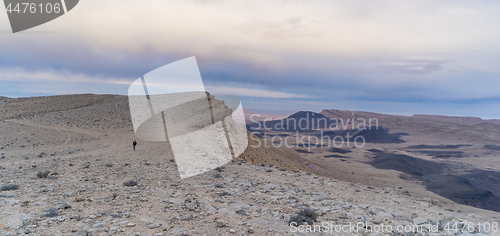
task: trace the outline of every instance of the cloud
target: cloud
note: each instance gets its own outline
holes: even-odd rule
[[[240,96],[244,97],[265,98],[276,98],[283,99],[281,98],[294,99],[306,99],[315,98],[314,96],[299,94],[288,93],[261,89],[256,89],[236,87],[222,86],[216,86],[218,87],[211,86],[207,86],[207,90],[212,93],[217,94],[227,94]]]
[[[434,47],[445,47],[463,48],[497,46],[495,38],[500,34],[493,22],[498,22],[499,18],[492,9],[498,4],[470,3],[463,1],[455,1],[442,4],[428,0],[402,3],[386,0],[375,3],[336,1],[209,1],[205,0],[181,1],[168,1],[152,0],[147,3],[130,1],[104,0],[97,4],[81,2],[73,12],[41,28],[58,32],[58,37],[73,37],[69,40],[82,39],[96,52],[117,52],[139,53],[148,47],[161,54],[183,53],[214,58],[228,58],[235,57],[260,66],[290,64],[293,57],[313,57],[334,56],[360,57],[378,55],[396,55],[421,52]],[[48,38],[38,37],[43,40]]]
[[[64,82],[83,83],[96,84],[94,83],[117,84],[130,84],[126,78],[105,78],[98,76],[92,76],[84,74],[76,74],[66,71],[56,71],[51,69],[47,70],[33,71],[22,68],[0,68],[0,81],[21,82],[33,83],[36,82],[40,83],[47,82]]]
[[[62,85],[66,86],[70,83],[75,84],[79,84],[84,83],[89,85],[100,86],[99,84],[116,85],[130,85],[131,83],[129,78],[115,78],[96,76],[91,76],[83,74],[76,74],[66,71],[47,70],[31,71],[21,68],[0,68],[0,81],[21,83],[19,82],[29,83],[46,84],[63,83]],[[273,98],[303,99],[316,98],[316,97],[308,95],[282,92],[262,89],[255,89],[242,87],[226,86],[207,86],[207,89],[211,92],[221,94],[228,94],[246,97]],[[52,94],[61,94],[64,90],[59,86],[54,86],[49,91],[45,91],[45,93]],[[73,90],[72,93],[84,93],[84,90],[78,91]],[[35,89],[36,93],[43,93],[43,91],[39,89]]]
[[[447,60],[440,60],[420,59],[414,59],[410,60],[406,60],[394,61],[383,64],[382,67],[389,70],[404,73],[428,73],[442,70],[443,65],[447,63]]]
[[[111,92],[118,92],[141,75],[166,64],[196,55],[204,81],[211,85],[239,83],[245,86],[228,86],[220,88],[224,92],[238,92],[240,96],[259,98],[272,98],[309,99],[319,97],[336,101],[366,101],[419,102],[429,104],[441,101],[460,101],[494,98],[498,93],[500,70],[496,62],[500,60],[500,28],[496,25],[500,20],[500,3],[489,1],[446,0],[437,2],[432,0],[412,1],[381,0],[376,2],[328,0],[308,1],[244,1],[202,0],[180,1],[167,0],[133,1],[103,0],[97,4],[84,0],[69,14],[41,26],[35,30],[56,32],[49,34],[0,34],[0,66],[0,80],[8,83],[24,82],[24,86],[14,87],[9,92],[27,94],[29,86],[34,87],[43,82],[57,81],[61,93],[66,87],[68,92],[91,90],[93,84],[107,85]],[[0,27],[7,31],[8,23],[6,13],[0,10]],[[74,87],[85,83],[91,85]]]

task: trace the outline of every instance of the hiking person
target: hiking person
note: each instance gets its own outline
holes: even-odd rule
[[[135,148],[137,144],[137,143],[134,139],[133,144],[133,148],[135,152]]]

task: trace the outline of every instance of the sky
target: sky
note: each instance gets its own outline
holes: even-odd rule
[[[397,0],[362,1],[316,0],[243,1],[239,0],[147,0],[106,0],[96,1],[82,0],[72,11],[50,22],[35,28],[13,34],[5,11],[0,11],[0,96],[17,97],[83,93],[127,94],[128,87],[140,76],[169,63],[195,56],[206,87],[210,92],[229,93],[239,96],[247,109],[275,111],[309,110],[318,112],[324,109],[357,110],[406,115],[419,114],[435,114],[500,118],[500,26],[500,2],[491,0],[421,0],[417,1]]]

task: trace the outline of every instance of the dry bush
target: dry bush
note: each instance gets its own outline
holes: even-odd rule
[[[125,182],[122,184],[129,187],[133,186],[136,186],[138,184],[137,181],[131,180],[129,181]]]
[[[304,223],[308,223],[309,225],[313,225],[314,221],[317,219],[318,215],[314,210],[309,208],[306,208],[296,213],[295,215],[291,216],[288,222],[290,224],[295,223],[295,225],[300,225]]]
[[[48,178],[50,173],[50,171],[39,171],[37,175],[38,178]]]
[[[46,210],[46,215],[45,213],[44,217],[54,217],[59,216],[59,213],[57,209],[55,208],[51,208]]]
[[[17,190],[19,189],[19,185],[13,184],[7,184],[9,185],[5,185],[0,188],[0,191],[6,191]]]

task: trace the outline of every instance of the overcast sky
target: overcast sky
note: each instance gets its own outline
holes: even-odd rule
[[[77,6],[65,15],[44,25],[12,35],[6,12],[0,12],[0,96],[14,97],[80,93],[99,93],[126,94],[129,85],[140,76],[160,66],[195,55],[207,89],[214,92],[230,92],[241,97],[248,109],[317,110],[326,109],[361,110],[408,115],[419,113],[472,116],[487,118],[500,118],[500,1],[486,0],[433,0],[324,1],[194,0],[171,1],[161,0],[102,0],[98,1],[82,0]]]

